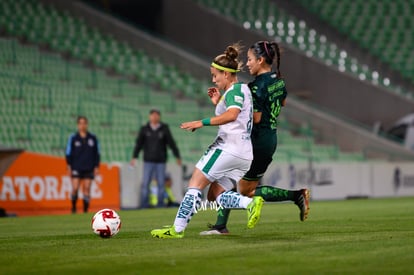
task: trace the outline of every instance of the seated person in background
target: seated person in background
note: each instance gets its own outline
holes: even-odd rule
[[[178,207],[179,205],[173,193],[171,188],[173,183],[172,180],[171,174],[167,171],[165,178],[165,187],[164,200],[164,204],[168,207]],[[152,179],[150,191],[149,202],[150,207],[156,207],[158,204],[158,186],[155,178]]]

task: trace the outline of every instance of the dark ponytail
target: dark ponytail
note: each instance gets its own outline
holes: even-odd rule
[[[276,63],[277,73],[278,78],[281,78],[280,65],[280,49],[277,43],[276,42],[260,41],[252,45],[250,48],[257,58],[264,58],[265,62],[269,65],[272,65],[275,59],[276,59]]]
[[[272,48],[273,48],[276,54],[276,60],[277,74],[278,78],[281,78],[280,65],[280,58],[281,54],[280,53],[280,49],[277,43],[275,42],[271,42],[273,43],[270,43]]]

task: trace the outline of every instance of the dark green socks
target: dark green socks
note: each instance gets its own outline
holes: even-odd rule
[[[227,224],[231,209],[227,209],[221,208],[217,211],[217,220],[215,226],[215,227],[219,229],[224,228],[226,227],[226,223]]]
[[[266,201],[272,202],[281,201],[295,201],[295,195],[296,197],[295,191],[292,191],[270,186],[261,186],[256,188],[255,192],[255,196],[260,196]],[[219,229],[225,228],[230,214],[231,209],[224,209],[220,208],[217,212],[217,220],[214,226]]]
[[[215,228],[220,229],[226,228],[226,227],[229,217],[231,210],[232,209],[228,209],[220,208],[217,212],[217,220],[215,224]],[[235,188],[230,191],[238,192],[237,191],[237,189]]]
[[[273,201],[271,202],[280,201],[294,201],[295,199],[295,192],[293,191],[282,189],[276,187],[268,186],[261,186],[256,188],[255,192],[255,196],[260,196],[266,201]]]

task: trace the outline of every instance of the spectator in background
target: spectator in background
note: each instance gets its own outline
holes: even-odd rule
[[[141,191],[141,208],[149,208],[149,187],[152,179],[155,178],[158,184],[158,207],[164,207],[165,179],[167,155],[167,146],[169,146],[177,160],[177,164],[181,165],[180,153],[178,149],[167,124],[161,122],[161,116],[160,111],[156,109],[151,109],[149,115],[149,121],[146,125],[142,126],[137,137],[131,165],[134,166],[141,150],[144,151],[143,181]]]
[[[77,125],[78,131],[70,136],[68,142],[66,150],[66,158],[68,170],[68,174],[71,176],[72,188],[72,193],[71,197],[72,205],[72,213],[76,213],[76,205],[78,197],[78,191],[80,186],[82,186],[83,200],[83,209],[84,213],[87,213],[90,202],[90,190],[92,181],[97,174],[99,174],[99,168],[100,158],[99,145],[97,137],[89,132],[88,131],[88,119],[84,116],[79,116],[77,119]]]

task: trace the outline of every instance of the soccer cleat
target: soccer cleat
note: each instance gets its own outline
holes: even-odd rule
[[[307,189],[302,189],[298,191],[300,193],[299,194],[295,200],[295,203],[298,207],[300,211],[300,219],[301,221],[305,221],[306,220],[310,210],[309,204],[310,202],[310,191]]]
[[[170,226],[172,227],[167,227],[163,229],[155,229],[151,231],[151,235],[155,238],[183,238],[184,236],[184,231],[178,233],[177,231],[176,233],[174,226]]]
[[[200,232],[200,235],[204,236],[209,235],[228,235],[229,233],[228,229],[226,227],[208,224],[207,226],[208,226],[210,230]]]
[[[255,226],[258,222],[260,218],[262,206],[263,206],[264,200],[262,197],[258,196],[254,196],[252,202],[247,206],[247,210],[248,220],[247,227],[250,229],[254,228]]]

